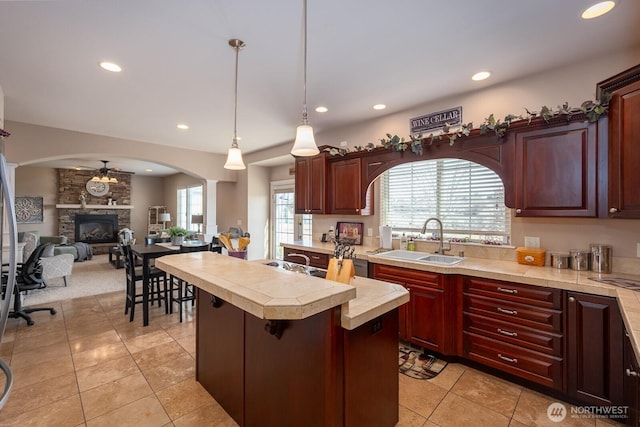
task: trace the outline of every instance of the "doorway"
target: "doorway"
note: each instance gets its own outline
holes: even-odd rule
[[[312,215],[308,214],[295,214],[295,207],[294,180],[287,180],[285,181],[276,181],[271,183],[271,225],[271,245],[270,252],[275,259],[283,259],[284,249],[279,245],[282,243],[292,243],[295,241],[308,240],[312,240]]]

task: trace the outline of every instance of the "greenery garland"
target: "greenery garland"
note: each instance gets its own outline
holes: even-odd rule
[[[541,107],[540,111],[531,111],[525,107],[526,115],[518,115],[508,114],[502,121],[495,118],[493,113],[488,116],[479,127],[480,135],[492,132],[499,138],[503,137],[510,126],[514,121],[525,120],[530,124],[533,119],[540,117],[548,124],[555,117],[564,117],[569,121],[573,115],[584,114],[589,122],[595,122],[608,111],[608,104],[611,97],[610,93],[604,93],[598,101],[584,101],[580,107],[572,107],[566,102],[555,110],[546,106]],[[451,130],[450,124],[445,124],[441,134],[417,135],[411,135],[409,141],[397,135],[386,134],[386,138],[379,139],[382,147],[396,151],[405,151],[409,149],[417,155],[423,155],[424,142],[432,145],[434,141],[439,141],[445,139],[449,139],[449,145],[453,146],[458,138],[469,136],[473,128],[473,123],[463,124],[456,130]],[[344,155],[350,153],[348,149],[331,147],[324,149],[332,155]],[[372,142],[364,146],[355,146],[353,151],[371,151],[377,147]]]

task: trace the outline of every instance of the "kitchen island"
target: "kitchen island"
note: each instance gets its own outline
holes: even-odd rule
[[[166,256],[157,260],[156,267],[197,286],[196,351],[196,378],[240,425],[301,425],[394,426],[398,420],[398,307],[409,300],[408,292],[401,286],[370,279],[356,278],[351,286],[209,252],[197,252]]]

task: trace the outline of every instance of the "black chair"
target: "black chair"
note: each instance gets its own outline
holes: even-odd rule
[[[40,262],[40,258],[47,247],[52,245],[48,243],[37,246],[30,255],[26,262],[17,264],[16,281],[14,292],[14,301],[13,310],[9,313],[8,317],[15,318],[22,318],[26,320],[27,325],[31,326],[35,323],[29,314],[38,311],[49,311],[52,315],[56,315],[56,309],[49,307],[45,307],[35,308],[22,306],[22,298],[20,293],[27,292],[31,290],[41,289],[46,287],[45,281],[42,275],[43,268]],[[4,295],[7,281],[8,264],[2,264],[2,290]]]
[[[143,293],[137,293],[137,282],[143,282],[143,276],[142,267],[136,267],[135,257],[129,245],[124,245],[119,245],[123,255],[123,261],[126,277],[126,286],[125,315],[129,314],[130,318],[130,322],[133,321],[135,313],[135,305],[143,303]],[[150,270],[149,295],[149,301],[152,305],[157,301],[160,308],[164,299],[165,305],[165,314],[169,314],[169,302],[167,290],[167,278],[165,272],[152,266]],[[164,286],[161,288],[161,281]]]
[[[176,302],[179,306],[179,317],[181,324],[183,320],[183,303],[191,301],[191,305],[193,306],[195,302],[195,293],[193,285],[181,279],[171,275],[169,282],[169,293],[170,305],[169,312],[173,314],[173,303]],[[208,251],[210,248],[210,244],[206,243],[200,245],[181,245],[180,250],[181,253],[189,252]]]

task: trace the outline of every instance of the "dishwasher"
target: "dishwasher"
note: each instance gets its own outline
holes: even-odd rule
[[[356,276],[368,278],[368,261],[364,259],[360,259],[355,258],[353,261]]]

